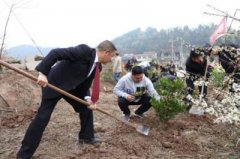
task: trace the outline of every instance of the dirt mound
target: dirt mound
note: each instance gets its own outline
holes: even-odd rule
[[[148,136],[141,135],[134,129],[123,124],[99,112],[94,112],[94,121],[96,136],[104,140],[104,143],[96,146],[90,145],[78,145],[77,135],[79,130],[79,121],[78,116],[69,105],[62,99],[56,107],[54,111],[49,124],[44,133],[42,141],[34,156],[39,159],[53,159],[102,158],[185,158],[240,158],[240,126],[225,124],[213,124],[211,117],[206,115],[202,116],[197,116],[184,113],[178,115],[167,122],[160,121],[152,108],[148,111],[143,119],[131,118],[130,122],[137,124],[147,124],[151,129]],[[40,102],[41,88],[34,82],[22,76],[11,72],[0,74],[0,94],[6,101],[0,98],[0,159],[14,159],[18,150],[27,127],[34,116]],[[98,106],[117,117],[121,118],[122,114],[117,105],[117,100],[116,96],[112,94],[113,84],[102,82],[101,87],[100,100]],[[132,105],[131,110],[137,108]]]

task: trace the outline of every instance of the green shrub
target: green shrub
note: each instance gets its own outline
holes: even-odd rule
[[[159,116],[160,120],[167,120],[172,118],[177,114],[186,110],[186,107],[182,99],[185,97],[185,89],[184,80],[178,78],[174,80],[170,80],[166,78],[160,78],[160,79],[155,85],[155,87],[157,91],[160,95],[161,97],[160,101],[156,101],[155,99],[151,100],[151,103],[156,112],[157,115]]]
[[[225,76],[225,72],[223,68],[221,67],[216,67],[212,70],[210,78],[210,82],[211,82],[213,86],[218,87],[222,87],[223,85],[224,78]]]

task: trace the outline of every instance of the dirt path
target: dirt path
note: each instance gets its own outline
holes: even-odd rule
[[[94,121],[96,136],[106,141],[98,146],[86,145],[78,145],[77,135],[79,130],[79,121],[78,116],[73,110],[69,104],[62,100],[58,104],[53,114],[49,124],[44,133],[43,139],[34,156],[37,159],[71,159],[84,158],[88,159],[97,158],[117,158],[121,159],[150,158],[148,159],[157,158],[226,158],[240,158],[240,126],[222,124],[218,125],[211,123],[211,117],[207,116],[194,116],[186,113],[180,114],[173,119],[167,122],[161,122],[156,115],[152,108],[146,114],[145,119],[131,119],[131,122],[138,123],[144,123],[151,127],[149,136],[144,136],[140,134],[135,130],[126,126],[119,122],[99,112],[94,112]],[[14,159],[24,134],[28,126],[38,107],[40,95],[40,89],[34,82],[12,73],[0,74],[0,93],[10,104],[11,108],[7,108],[3,101],[0,100],[0,108],[5,109],[11,109],[16,108],[18,112],[10,112],[0,111],[0,159]],[[111,91],[107,92],[102,88],[100,99],[98,106],[117,117],[121,118],[121,113],[117,105],[117,98],[113,95]],[[102,83],[102,87],[112,90],[113,85],[106,83]],[[132,106],[132,110],[136,107]]]

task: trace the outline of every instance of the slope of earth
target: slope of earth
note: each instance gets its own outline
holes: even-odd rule
[[[166,122],[160,121],[152,108],[146,113],[146,117],[142,119],[131,118],[130,122],[137,124],[147,124],[151,129],[148,136],[141,135],[134,129],[127,126],[116,120],[97,111],[94,112],[94,121],[96,136],[104,140],[102,144],[94,146],[92,145],[79,145],[77,135],[80,128],[78,115],[73,110],[70,105],[62,99],[55,108],[48,126],[45,131],[41,143],[33,157],[37,159],[72,159],[83,158],[87,159],[98,158],[125,158],[129,159],[142,158],[199,158],[240,158],[240,126],[236,125],[222,124],[213,124],[210,116],[196,116],[185,113],[179,114],[173,119]],[[14,159],[19,148],[25,132],[30,122],[36,113],[40,101],[41,93],[41,89],[38,85],[26,78],[11,72],[0,74],[0,145],[0,159]],[[98,106],[116,117],[121,118],[122,114],[117,105],[117,100],[116,96],[112,94],[113,84],[102,82],[102,87]],[[130,106],[132,112],[137,106]]]

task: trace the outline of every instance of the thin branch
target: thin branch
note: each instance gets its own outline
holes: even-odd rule
[[[228,31],[229,33],[230,30],[234,19],[232,19],[232,20],[229,26]],[[235,18],[237,11],[240,11],[240,9],[236,9],[234,14],[234,18]]]
[[[210,6],[212,5],[207,4],[207,6],[212,8],[217,11],[223,14],[228,15],[228,13],[216,8],[217,7]]]
[[[13,10],[12,13],[16,19],[17,21],[23,29],[30,39],[40,54],[44,57],[44,55],[41,50],[38,46],[37,44],[31,35],[23,24],[14,12]],[[6,5],[6,6],[10,8],[6,2],[4,1]]]
[[[219,16],[222,17],[227,16],[225,17],[231,18],[237,21],[240,21],[240,19],[234,17],[228,14],[226,15],[217,14],[213,13],[206,12],[202,13],[204,14],[215,16]]]
[[[14,5],[15,4],[12,4],[10,9],[9,12],[5,25],[4,31],[3,35],[2,40],[0,51],[0,60],[2,58],[4,45],[7,31],[7,29],[9,22],[10,18]]]

